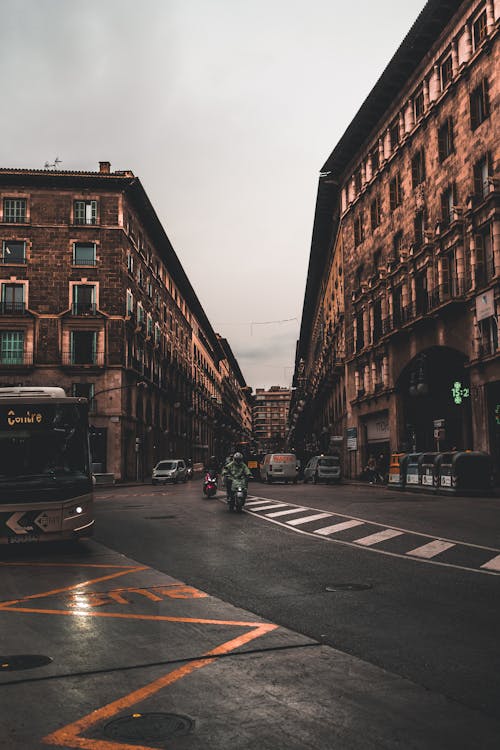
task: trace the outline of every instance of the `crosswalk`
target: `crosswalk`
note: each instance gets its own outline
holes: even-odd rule
[[[393,556],[416,560],[443,566],[491,574],[500,574],[500,550],[484,546],[453,540],[434,537],[430,535],[389,526],[332,512],[294,505],[259,497],[249,496],[245,508],[253,515],[297,532]]]

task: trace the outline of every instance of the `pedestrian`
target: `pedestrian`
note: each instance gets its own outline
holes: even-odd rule
[[[377,467],[375,459],[373,455],[370,455],[367,464],[365,468],[366,475],[369,482],[372,485],[376,479]]]

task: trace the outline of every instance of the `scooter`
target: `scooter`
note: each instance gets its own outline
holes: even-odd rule
[[[232,491],[228,501],[229,510],[231,511],[236,510],[236,512],[241,512],[246,501],[247,495],[247,488],[245,483],[239,483],[233,486]]]
[[[216,495],[217,489],[217,478],[208,472],[207,472],[204,479],[203,488],[203,492],[206,497],[210,498]]]

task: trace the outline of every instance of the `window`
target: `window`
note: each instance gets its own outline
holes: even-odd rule
[[[362,243],[364,238],[363,222],[362,213],[354,219],[354,241],[355,247]]]
[[[24,360],[24,331],[2,331],[0,334],[0,363],[3,365],[12,365],[23,364]]]
[[[412,159],[411,165],[412,169],[412,184],[413,188],[425,181],[425,161],[424,150],[420,148],[414,155]]]
[[[71,395],[74,397],[86,398],[89,403],[89,411],[93,412],[94,410],[93,400],[95,391],[95,387],[94,383],[86,383],[72,383],[71,388]]]
[[[415,94],[413,99],[414,115],[415,121],[417,121],[423,116],[424,112],[424,99],[423,88],[421,87]]]
[[[376,343],[380,338],[382,334],[382,301],[380,297],[374,301],[373,308],[373,324],[372,339],[372,343]]]
[[[391,151],[395,150],[400,141],[399,117],[397,117],[391,124],[389,127],[390,145]]]
[[[362,185],[361,170],[360,168],[359,168],[355,171],[354,176],[354,180],[356,194],[357,193],[361,192]]]
[[[485,120],[489,117],[490,112],[488,83],[487,79],[483,79],[479,86],[475,88],[470,96],[471,129],[474,130]]]
[[[438,145],[439,161],[444,161],[454,150],[453,125],[453,119],[450,117],[443,122],[438,131]]]
[[[491,232],[491,224],[489,224],[475,235],[476,269],[476,286],[483,286],[493,279],[495,274],[493,248]]]
[[[390,196],[390,206],[391,210],[393,210],[402,203],[402,196],[401,181],[399,171],[390,182],[389,188]]]
[[[137,319],[138,323],[143,323],[144,321],[144,310],[142,305],[139,301],[137,304]]]
[[[133,314],[134,306],[134,298],[132,292],[129,290],[127,290],[126,299],[126,315],[129,316]]]
[[[452,79],[453,75],[452,60],[451,54],[445,58],[440,67],[441,83],[442,90],[444,90],[449,83]]]
[[[72,331],[70,335],[70,343],[71,347],[70,356],[70,364],[97,364],[97,359],[96,345],[97,341],[97,333],[94,331]]]
[[[127,265],[127,269],[130,274],[133,274],[134,268],[134,260],[133,256],[131,252],[127,252],[127,256],[126,261]]]
[[[74,203],[74,223],[80,225],[95,225],[97,222],[97,200],[76,200]]]
[[[414,240],[416,247],[420,247],[424,243],[425,233],[425,214],[424,210],[420,210],[415,214],[414,221]]]
[[[491,316],[480,321],[479,320],[480,338],[480,348],[479,352],[480,356],[487,356],[493,354],[495,354],[498,348],[498,329],[497,322],[494,316]]]
[[[381,270],[382,260],[382,251],[383,250],[379,249],[375,251],[373,259],[373,269],[375,274],[376,274]]]
[[[150,313],[147,313],[147,328],[146,330],[148,338],[149,337],[153,336],[152,335],[153,330],[152,317]]]
[[[72,287],[73,298],[72,301],[72,311],[74,315],[92,315],[96,313],[95,294],[95,286],[86,284],[81,285],[77,284]]]
[[[403,320],[402,292],[402,284],[393,289],[392,297],[393,299],[393,322],[395,328],[401,325]]]
[[[425,270],[415,275],[415,311],[416,315],[422,315],[428,312],[428,308],[427,279],[427,274]]]
[[[7,223],[26,223],[26,199],[5,198],[3,202],[3,221]]]
[[[454,214],[453,207],[455,202],[454,199],[454,188],[451,184],[441,195],[441,220],[444,226],[448,227],[450,223],[452,223],[454,219]]]
[[[73,244],[73,264],[83,266],[96,266],[96,247],[94,243],[84,243],[78,242]]]
[[[24,294],[24,284],[7,283],[3,283],[1,293],[1,312],[7,314],[16,314],[23,313],[25,309]]]
[[[489,189],[489,157],[486,155],[476,163],[473,168],[474,180],[474,193],[478,198],[483,199],[488,195]]]
[[[397,261],[399,260],[402,252],[403,244],[403,231],[398,231],[393,238],[393,254]]]
[[[26,263],[25,248],[25,241],[7,240],[2,242],[2,262],[6,264],[22,264]]]
[[[481,43],[487,36],[487,25],[486,10],[484,10],[478,17],[472,26],[472,32],[473,39],[474,51],[477,50]]]
[[[380,199],[377,195],[371,203],[370,208],[370,219],[371,227],[372,231],[379,226],[381,219],[381,214]]]
[[[442,263],[442,285],[440,291],[440,301],[444,301],[449,298],[457,296],[460,293],[458,281],[457,255],[455,247],[443,256]]]
[[[364,346],[364,327],[363,314],[360,310],[360,312],[356,313],[356,332],[355,351],[360,351]]]
[[[372,168],[372,175],[379,169],[380,163],[380,159],[378,143],[372,150],[370,153]]]

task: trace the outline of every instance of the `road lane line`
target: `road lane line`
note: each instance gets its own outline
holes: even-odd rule
[[[339,532],[343,530],[355,527],[360,525],[364,525],[366,522],[355,520],[349,520],[351,521],[340,522],[333,525],[322,528],[314,531],[313,533],[323,536]]]
[[[331,513],[320,513],[314,515],[292,520],[285,522],[291,526],[298,526],[312,521],[319,520],[325,518],[333,516]]]
[[[281,508],[288,507],[288,503],[272,503],[274,504],[269,504],[264,506],[260,506],[255,508],[253,507],[250,509],[253,511],[259,511],[268,510],[276,508]]]
[[[486,569],[498,571],[500,571],[500,555],[497,555],[497,556],[493,558],[486,563],[480,566],[481,568]]]
[[[393,529],[388,528],[384,530],[359,539],[354,540],[355,543],[365,546],[371,546],[380,542],[399,536],[403,534],[403,532]]]
[[[439,540],[435,540],[424,545],[407,552],[406,555],[429,559],[434,557],[444,551],[456,546],[455,544]]]
[[[302,512],[309,509],[302,507],[295,507],[295,508],[283,511],[279,511],[275,513],[266,513],[265,516],[267,518],[273,518],[282,516],[289,515],[300,512]]]

